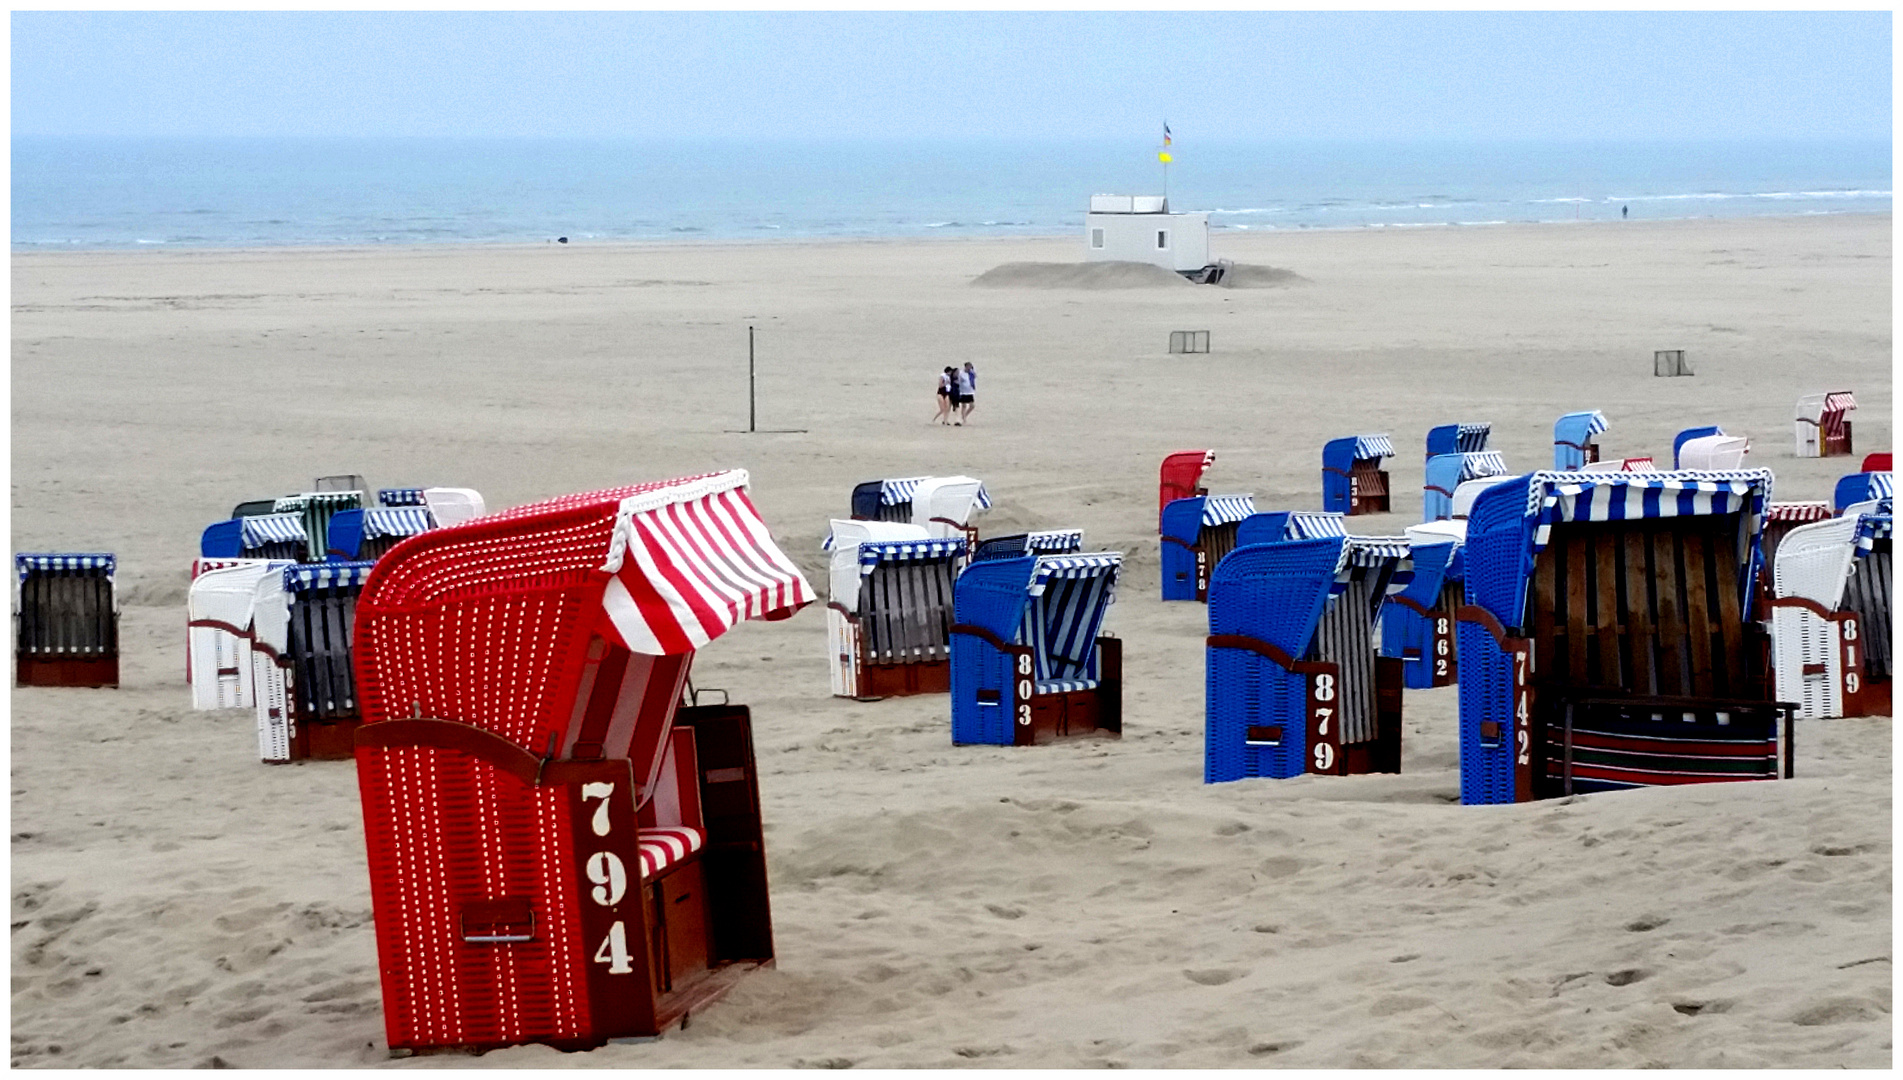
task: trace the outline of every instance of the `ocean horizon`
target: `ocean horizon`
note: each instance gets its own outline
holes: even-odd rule
[[[12,242],[14,252],[46,250],[540,242],[837,239],[1080,234],[1091,193],[1161,194],[1167,181],[1155,146],[1141,140],[991,141],[278,138],[177,139],[14,136],[12,143]],[[1171,209],[1209,211],[1212,231],[1448,227],[1620,219],[1622,209],[1637,220],[1891,211],[1891,143],[1887,140],[1577,141],[1373,141],[1199,142],[1178,132],[1167,180]]]

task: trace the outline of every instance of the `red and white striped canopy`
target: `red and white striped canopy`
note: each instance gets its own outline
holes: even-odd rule
[[[815,598],[807,581],[775,543],[746,494],[747,472],[730,471],[639,488],[621,499],[603,569],[614,575],[607,586],[602,603],[629,650],[650,655],[673,655],[702,647],[745,618],[784,618]]]

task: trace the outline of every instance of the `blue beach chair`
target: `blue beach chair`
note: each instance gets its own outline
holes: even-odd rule
[[[1210,571],[1237,545],[1237,528],[1240,522],[1255,513],[1252,494],[1233,495],[1199,495],[1172,501],[1163,508],[1160,552],[1162,600],[1202,601],[1206,596]]]
[[[1273,511],[1255,513],[1237,524],[1236,546],[1263,543],[1273,543],[1291,540],[1347,536],[1343,514],[1324,511]]]
[[[1382,655],[1402,660],[1404,685],[1410,689],[1426,689],[1454,684],[1458,679],[1454,626],[1463,598],[1463,567],[1461,555],[1465,530],[1462,522],[1429,522],[1406,530],[1412,554],[1412,576],[1401,589],[1391,594],[1381,619]]]
[[[329,560],[334,562],[367,560],[374,562],[403,539],[433,529],[436,524],[428,509],[421,505],[392,506],[338,511],[329,521],[327,539]]]
[[[1426,437],[1426,458],[1430,459],[1441,454],[1464,453],[1473,453],[1487,450],[1490,433],[1490,423],[1460,423],[1437,426],[1429,430]]]
[[[1791,704],[1773,702],[1763,662],[1766,641],[1750,610],[1771,472],[1757,470],[1628,473],[1540,472],[1493,486],[1475,499],[1463,552],[1466,599],[1457,625],[1460,696],[1461,796],[1464,804],[1497,803],[1638,786],[1773,778],[1789,774]]]
[[[1379,467],[1381,460],[1395,454],[1390,436],[1384,434],[1343,437],[1325,444],[1322,456],[1322,475],[1323,509],[1352,516],[1369,513],[1388,512],[1391,506],[1388,473]]]
[[[1600,460],[1600,450],[1593,437],[1607,430],[1609,426],[1604,414],[1596,410],[1566,413],[1556,421],[1554,431],[1554,468],[1559,471],[1576,470]]]
[[[235,558],[304,561],[309,548],[303,515],[296,513],[274,513],[232,518],[214,523],[205,529],[201,537],[201,556],[207,558]]]
[[[954,744],[1034,745],[1079,735],[1121,733],[1121,642],[1099,633],[1121,569],[1121,552],[1064,554],[975,561],[959,577],[955,587],[951,650],[952,740]]]
[[[1454,516],[1454,495],[1460,484],[1472,480],[1506,475],[1508,471],[1499,451],[1447,453],[1430,457],[1424,467],[1423,521],[1445,520]]]
[[[1833,492],[1832,507],[1834,512],[1841,513],[1847,508],[1859,503],[1893,498],[1893,473],[1888,471],[1855,473],[1842,477],[1836,484]]]
[[[1331,537],[1241,546],[1217,567],[1210,586],[1206,673],[1205,782],[1216,783],[1251,777],[1288,778],[1307,772],[1332,775],[1400,771],[1402,661],[1376,655],[1374,628],[1397,574],[1406,569],[1409,546],[1399,538]]]

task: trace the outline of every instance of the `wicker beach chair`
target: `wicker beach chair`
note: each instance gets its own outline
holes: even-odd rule
[[[1423,521],[1447,520],[1453,517],[1453,498],[1460,485],[1469,481],[1510,475],[1499,451],[1447,453],[1430,457],[1424,466]]]
[[[1708,471],[1743,468],[1743,461],[1749,449],[1749,439],[1719,433],[1695,437],[1674,445],[1675,468]]]
[[[1768,471],[1616,473],[1541,472],[1487,489],[1474,503],[1463,551],[1466,597],[1457,628],[1460,683],[1461,798],[1464,803],[1495,803],[1647,785],[1766,779],[1789,774],[1791,705],[1773,702],[1765,676],[1763,630],[1750,619],[1751,585],[1759,557],[1758,536],[1772,477]]]
[[[833,695],[863,699],[948,691],[953,585],[966,560],[966,544],[961,537],[930,537],[922,526],[885,522],[833,520],[832,527],[830,594],[827,606]]]
[[[16,553],[13,607],[17,686],[115,687],[119,685],[119,609],[115,583],[116,557],[109,553]]]
[[[1850,507],[1860,503],[1892,499],[1894,492],[1893,473],[1889,471],[1857,472],[1840,478],[1833,490],[1832,507],[1838,513],[1842,513]]]
[[[1388,473],[1380,467],[1381,460],[1395,454],[1389,435],[1377,434],[1345,437],[1331,441],[1324,446],[1322,456],[1322,503],[1325,510],[1351,515],[1390,511],[1391,506]]]
[[[1122,553],[1098,552],[988,560],[969,565],[955,585],[952,636],[952,740],[954,744],[1034,745],[1062,738],[1101,734],[1118,737],[1122,731],[1121,642],[1100,632],[1121,569]]]
[[[1860,472],[1892,472],[1892,454],[1888,452],[1876,452],[1865,456],[1859,468]]]
[[[1323,511],[1269,511],[1254,513],[1236,525],[1235,547],[1263,543],[1275,543],[1291,540],[1346,536],[1345,514]]]
[[[1822,521],[1798,526],[1785,535],[1773,567],[1774,595],[1770,603],[1773,661],[1778,698],[1797,703],[1800,719],[1889,714],[1892,520],[1887,501]]]
[[[251,644],[255,632],[254,607],[258,581],[294,564],[285,560],[199,560],[187,597],[188,678],[195,710],[254,707],[254,669]]]
[[[1482,452],[1487,451],[1491,427],[1490,423],[1459,423],[1439,426],[1429,429],[1425,442],[1427,460],[1445,454]]]
[[[1163,509],[1176,500],[1208,495],[1208,490],[1201,485],[1202,477],[1213,464],[1215,457],[1214,450],[1188,450],[1170,453],[1162,461],[1159,477],[1159,532],[1163,532],[1162,517]]]
[[[1853,454],[1852,425],[1847,416],[1858,407],[1854,395],[1847,390],[1802,396],[1797,400],[1794,411],[1795,457],[1821,457]]]
[[[1803,501],[1799,502],[1774,502],[1767,505],[1760,541],[1761,553],[1752,609],[1758,613],[1761,620],[1769,620],[1773,596],[1772,579],[1778,550],[1784,537],[1798,526],[1832,518],[1837,513],[1829,501]]]
[[[1454,628],[1460,607],[1464,601],[1464,567],[1461,555],[1466,529],[1463,521],[1446,520],[1425,523],[1405,529],[1412,554],[1412,579],[1400,590],[1389,596],[1381,618],[1382,655],[1403,660],[1403,684],[1410,689],[1424,689],[1454,684],[1459,680]]]
[[[1399,538],[1331,537],[1238,547],[1215,571],[1210,587],[1206,671],[1205,783],[1217,783],[1252,777],[1288,778],[1306,773],[1333,775],[1401,771],[1402,660],[1377,655],[1376,625],[1396,574],[1409,561],[1409,545]]]
[[[357,598],[374,561],[292,565],[261,577],[254,592],[251,655],[260,759],[269,765],[300,760],[342,760],[354,757],[354,735],[360,721],[351,651]]]
[[[811,589],[771,538],[746,493],[746,472],[733,471],[550,500],[423,533],[377,562],[358,598],[355,636],[357,688],[363,720],[356,739],[388,1045],[404,1050],[542,1043],[572,1049],[654,1035],[717,999],[745,972],[773,961],[761,817],[749,715],[744,705],[687,705],[688,668],[694,652],[745,618],[785,618],[814,598]]]
[[[310,548],[303,517],[296,513],[272,513],[239,517],[213,523],[201,535],[200,554],[202,558],[303,561]]]
[[[328,557],[330,561],[375,561],[406,537],[419,534],[437,526],[434,518],[424,505],[393,507],[384,506],[340,511],[331,517],[327,529]]]
[[[1224,556],[1236,546],[1237,527],[1241,521],[1255,513],[1252,494],[1199,495],[1174,501],[1164,508],[1160,551],[1162,600],[1202,601],[1206,598],[1209,575]]]
[[[1554,469],[1561,471],[1580,469],[1587,465],[1600,461],[1600,450],[1594,437],[1608,429],[1609,425],[1605,416],[1598,409],[1564,414],[1556,421],[1554,431]]]

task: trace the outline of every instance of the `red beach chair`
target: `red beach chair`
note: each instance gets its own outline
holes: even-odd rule
[[[1162,532],[1161,517],[1163,509],[1176,500],[1209,494],[1207,489],[1201,486],[1201,478],[1213,463],[1215,455],[1213,450],[1190,450],[1171,453],[1163,460],[1160,469],[1159,504],[1159,532]]]
[[[773,541],[746,494],[746,472],[733,471],[556,499],[420,534],[379,560],[360,594],[354,627],[361,724],[356,739],[388,1042],[393,1051],[542,1043],[573,1050],[624,1037],[652,1036],[722,994],[744,971],[773,962],[773,949],[749,713],[745,706],[681,704],[693,652],[744,618],[785,618],[814,598],[810,587]]]

